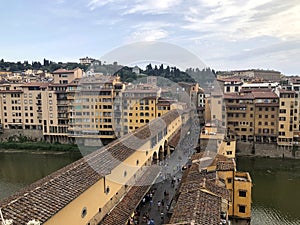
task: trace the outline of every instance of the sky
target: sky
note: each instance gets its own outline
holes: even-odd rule
[[[79,61],[79,58],[87,56],[98,59],[117,48],[138,42],[163,42],[178,46],[185,49],[195,55],[206,65],[217,70],[252,69],[267,69],[278,70],[287,75],[300,74],[300,0],[290,0],[286,1],[278,0],[168,0],[50,0],[15,0],[5,1],[1,0],[0,30],[0,57],[7,61],[41,61],[45,58],[54,61]]]

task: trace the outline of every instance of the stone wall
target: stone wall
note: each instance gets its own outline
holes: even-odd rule
[[[25,136],[34,140],[37,139],[38,141],[42,141],[43,139],[43,134],[41,130],[33,130],[15,129],[5,129],[4,128],[3,133],[0,134],[0,141],[4,141],[8,140],[8,138],[15,135],[20,136]]]
[[[277,146],[277,144],[266,144],[258,143],[254,144],[255,154],[252,154],[253,147],[253,143],[245,142],[237,142],[237,155],[243,156],[245,155],[250,156],[248,155],[255,156],[267,157],[274,158],[293,158],[300,159],[300,150],[298,150],[293,153],[292,149],[285,148],[283,147]]]

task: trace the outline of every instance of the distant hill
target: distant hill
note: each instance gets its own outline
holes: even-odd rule
[[[30,63],[28,61],[20,62],[7,62],[3,59],[1,60],[0,61],[0,71],[5,71],[14,72],[21,71],[25,71],[29,69],[46,71],[51,73],[52,72],[60,68],[71,70],[78,67],[84,70],[85,71],[86,70],[88,66],[73,62],[62,63],[62,62],[57,63],[46,59],[43,60],[43,63],[36,61],[34,61]]]
[[[186,72],[182,71],[175,67],[168,67],[170,66],[164,67],[162,63],[159,67],[156,64],[153,68],[152,64],[148,64],[145,70],[141,70],[141,74],[137,74],[133,72],[132,71],[133,68],[129,67],[126,66],[115,72],[114,75],[118,75],[120,76],[122,81],[125,82],[131,82],[139,78],[141,75],[156,76],[162,77],[172,81],[176,83],[181,82],[188,82],[192,83],[197,82],[203,85],[207,83],[212,83],[215,77],[215,72],[209,68],[204,68],[206,69],[201,70],[197,68],[190,68],[185,71]]]

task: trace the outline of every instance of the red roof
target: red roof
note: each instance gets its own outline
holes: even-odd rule
[[[60,69],[59,69],[53,72],[53,74],[57,74],[68,73],[73,73],[80,68],[76,68],[72,70]]]
[[[265,98],[278,98],[278,96],[273,92],[252,92],[252,93],[254,97],[254,98],[258,99]]]

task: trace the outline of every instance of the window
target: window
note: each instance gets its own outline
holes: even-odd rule
[[[281,102],[281,106],[285,106],[285,102]]]
[[[232,178],[227,178],[227,182],[230,183],[232,183]]]
[[[87,208],[85,206],[82,210],[81,215],[82,219],[83,218],[87,215]]]
[[[247,193],[246,195],[247,191],[243,190],[239,190],[239,197],[246,197]]]
[[[247,207],[243,205],[239,205],[239,212],[241,213],[245,213],[245,208]]]

